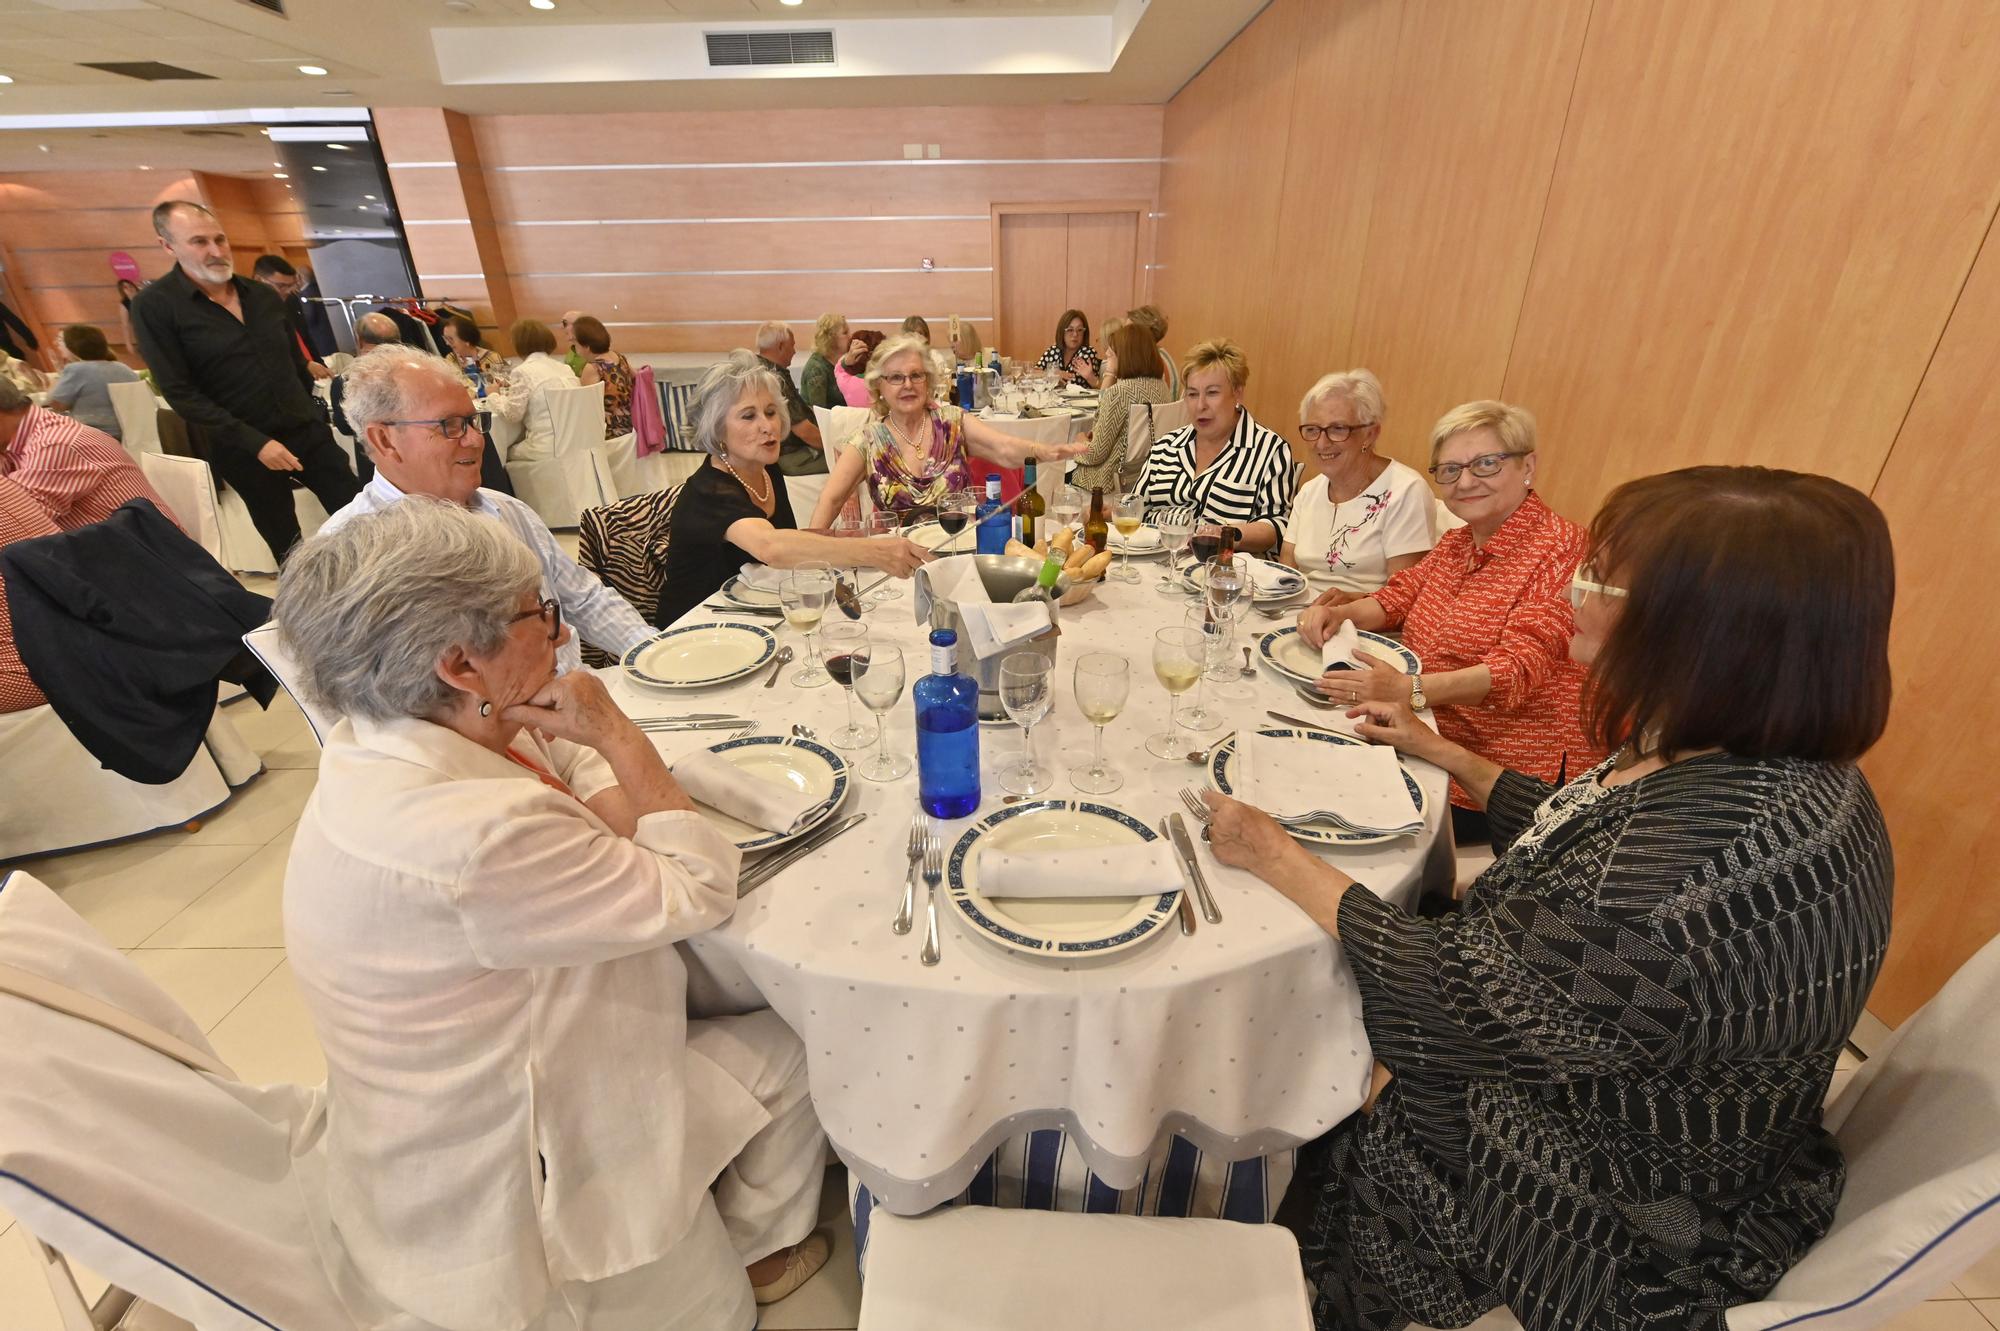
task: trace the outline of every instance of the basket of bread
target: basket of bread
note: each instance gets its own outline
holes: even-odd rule
[[[1075,605],[1090,595],[1092,585],[1103,578],[1110,566],[1113,556],[1111,550],[1097,551],[1081,539],[1077,527],[1064,527],[1052,537],[1031,546],[1017,540],[1009,540],[1005,549],[1007,555],[1045,560],[1052,549],[1063,557],[1063,571],[1070,585],[1057,602],[1063,606]]]

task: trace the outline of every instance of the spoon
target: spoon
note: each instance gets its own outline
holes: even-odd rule
[[[762,687],[769,689],[774,686],[784,666],[794,659],[794,651],[790,645],[781,646],[773,659],[771,671]]]
[[[1236,731],[1232,731],[1218,739],[1204,751],[1191,751],[1185,755],[1185,761],[1190,764],[1199,765],[1205,764],[1215,749],[1235,735]]]
[[[790,734],[794,737],[812,740],[817,738],[815,729],[805,724],[792,724]]]

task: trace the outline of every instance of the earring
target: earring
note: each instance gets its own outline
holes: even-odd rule
[[[490,700],[487,701],[482,701],[478,709],[478,713],[482,718],[491,716],[493,706]]]

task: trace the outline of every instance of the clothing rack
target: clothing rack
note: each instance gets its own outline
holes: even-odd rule
[[[346,341],[349,347],[357,345],[356,326],[359,317],[378,306],[391,305],[437,308],[448,306],[469,310],[472,302],[458,298],[399,295],[361,294],[346,298],[319,296],[302,298],[307,302],[337,309],[346,328]],[[435,335],[431,335],[432,344],[428,349],[437,354],[443,354]]]

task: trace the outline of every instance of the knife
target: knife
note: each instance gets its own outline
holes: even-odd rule
[[[1203,917],[1209,924],[1219,924],[1222,918],[1216,903],[1202,873],[1193,844],[1181,815],[1177,811],[1166,817],[1167,832],[1193,883]]]
[[[1178,910],[1180,927],[1184,936],[1192,936],[1196,930],[1194,906],[1190,893],[1183,892]]]
[[[712,603],[704,603],[703,607],[723,616],[739,615],[763,618],[782,618],[782,609],[755,608],[731,605],[720,605]]]
[[[738,897],[742,897],[798,860],[866,819],[867,813],[856,813],[818,830],[796,843],[776,852],[739,878]]]

